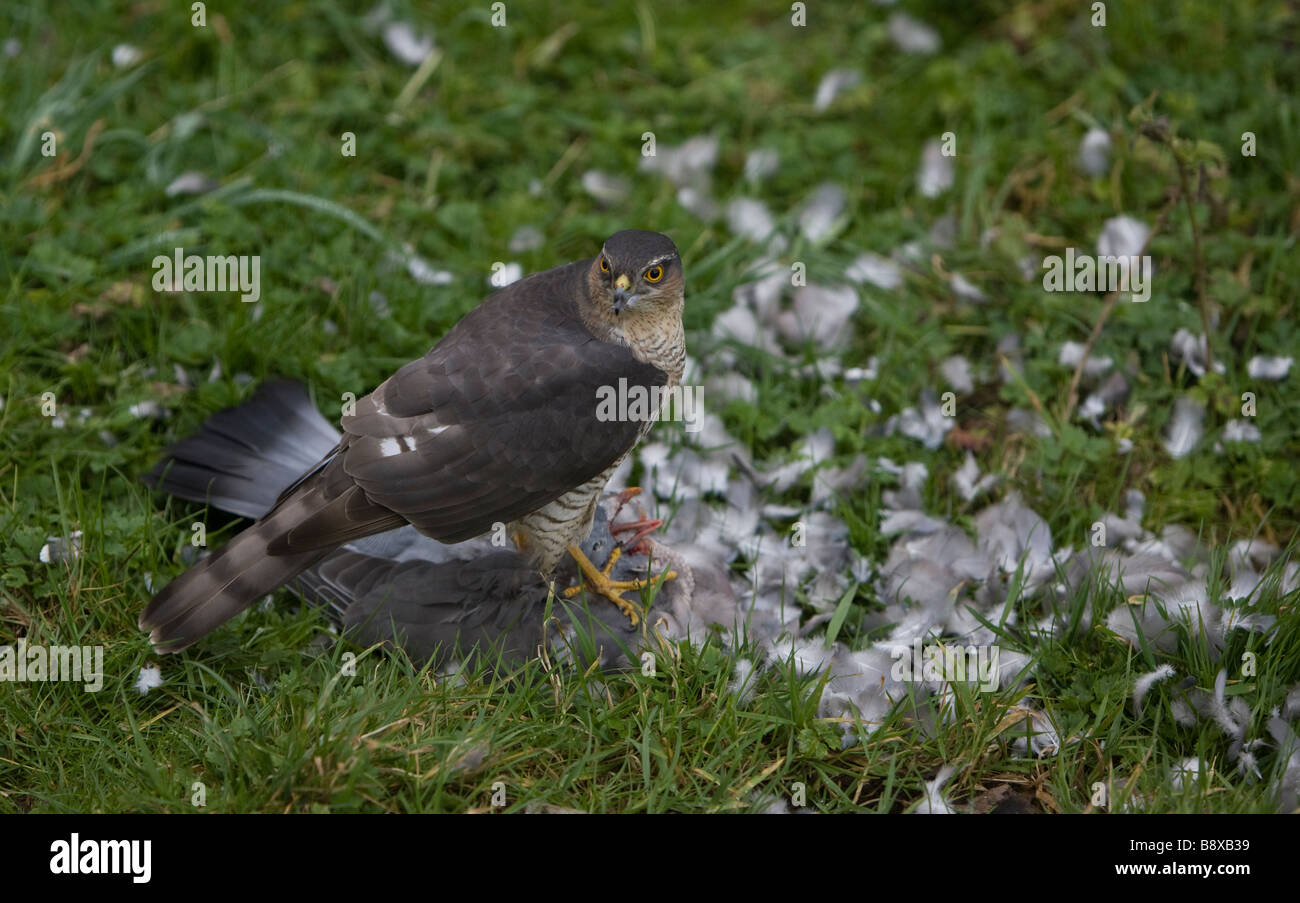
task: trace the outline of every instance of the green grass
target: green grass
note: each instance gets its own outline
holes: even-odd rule
[[[517,260],[528,272],[587,255],[613,230],[641,226],[671,233],[687,262],[689,350],[704,361],[717,349],[707,331],[761,251],[684,211],[668,181],[637,171],[643,131],[667,146],[705,132],[721,138],[715,196],[757,195],[785,224],[820,182],[839,182],[850,194],[844,224],[820,247],[797,239],[781,260],[806,262],[810,281],[834,281],[861,250],[887,253],[951,212],[957,238],[893,294],[864,287],[844,365],[879,357],[878,416],[852,388],[800,377],[745,348],[736,365],[760,387],[760,404],[731,403],[720,413],[759,462],[778,463],[812,429],[831,428],[839,464],[860,453],[927,462],[926,510],[968,525],[973,510],[947,484],[965,453],[869,432],[939,382],[938,363],[957,352],[990,369],[1000,337],[1022,335],[1025,378],[958,399],[958,423],[976,438],[981,469],[1001,473],[1049,523],[1058,546],[1084,544],[1089,525],[1136,487],[1147,495],[1146,527],[1183,523],[1214,546],[1259,534],[1286,548],[1297,535],[1300,405],[1294,382],[1243,384],[1250,356],[1295,353],[1300,173],[1300,18],[1288,3],[1109,3],[1106,28],[1091,28],[1086,5],[1058,2],[909,3],[908,10],[941,30],[945,49],[933,58],[899,54],[875,4],[811,4],[807,29],[790,28],[787,4],[508,4],[509,28],[491,28],[487,4],[392,5],[397,15],[433,32],[443,58],[422,84],[359,24],[368,6],[285,2],[209,11],[208,28],[191,28],[187,6],[36,2],[0,11],[0,31],[24,44],[0,69],[0,641],[104,644],[108,682],[98,695],[64,683],[0,685],[0,811],[190,811],[194,781],[205,784],[207,811],[482,810],[503,781],[509,809],[545,804],[595,811],[710,811],[760,807],[803,782],[811,809],[900,812],[915,805],[941,762],[960,766],[946,793],[964,802],[1003,782],[1032,790],[1044,810],[1085,811],[1099,781],[1157,811],[1268,811],[1280,762],[1263,755],[1264,782],[1243,780],[1227,760],[1227,740],[1205,721],[1190,731],[1172,722],[1177,680],[1157,685],[1139,718],[1128,704],[1134,676],[1166,661],[1207,690],[1221,665],[1188,634],[1173,656],[1130,647],[1099,626],[1045,645],[1005,639],[1038,662],[1030,689],[957,699],[957,718],[930,733],[936,713],[900,707],[868,741],[840,750],[839,727],[817,717],[818,683],[781,666],[759,675],[747,702],[728,691],[735,660],[720,641],[659,656],[658,676],[577,674],[539,662],[493,676],[478,663],[457,679],[433,676],[377,649],[358,655],[355,676],[341,676],[344,649],[304,653],[326,622],[315,613],[257,607],[186,654],[161,661],[167,684],[142,698],[131,687],[150,650],[134,621],[149,591],[179,573],[197,508],[154,500],[136,480],[169,442],[251,391],[235,374],[303,378],[328,416],[427,348],[484,294],[493,261]],[[1157,275],[1150,303],[1118,305],[1093,349],[1132,369],[1133,393],[1102,433],[1061,417],[1071,373],[1055,362],[1061,342],[1085,341],[1102,308],[1101,295],[1048,294],[1017,275],[1021,257],[1094,246],[1103,221],[1123,212],[1153,224],[1179,181],[1170,151],[1140,136],[1141,109],[1166,118],[1178,136],[1218,147],[1195,199],[1208,297],[1221,312],[1212,347],[1228,374],[1197,381],[1167,356],[1174,329],[1200,330],[1192,226],[1181,202],[1151,244]],[[1280,615],[1256,676],[1239,680],[1234,665],[1263,638],[1234,632],[1221,660],[1261,726],[1300,676],[1300,619],[1295,602],[1265,591],[1255,608]],[[261,255],[263,299],[254,306],[227,295],[154,293],[150,259],[179,245],[191,253]],[[1017,756],[1013,705],[1028,694],[1072,740],[1053,758]],[[948,130],[958,136],[957,183],[943,198],[924,199],[913,185],[922,143]],[[1160,443],[1175,398],[1189,392],[1208,403],[1206,440],[1187,458],[1171,461]],[[891,542],[878,532],[879,482],[840,503],[856,550],[881,562]],[[1079,138],[1092,123],[1113,131],[1110,174],[1089,180],[1072,165]],[[1243,391],[1257,393],[1260,443],[1212,449]],[[629,199],[602,209],[579,184],[591,167],[629,179]],[[821,75],[846,64],[865,76],[822,114],[811,105]],[[870,586],[860,587],[838,629],[840,640],[864,645],[863,615],[880,607]],[[83,530],[83,553],[71,566],[38,562],[46,537]],[[745,153],[761,146],[780,151],[781,169],[757,188],[743,182]],[[166,197],[164,187],[185,170],[205,171],[222,185],[203,197]],[[1172,763],[1191,755],[1213,763],[1208,779],[1177,792],[1167,778]],[[406,248],[455,278],[445,287],[417,284],[400,259]],[[1053,432],[1045,440],[1007,427],[1006,412],[1041,407]],[[957,304],[941,273],[959,271],[988,293],[987,305]],[[511,255],[508,239],[524,223],[543,229],[543,248]],[[119,71],[108,54],[120,40],[142,48],[146,61]],[[131,405],[158,399],[169,420],[136,419]],[[1101,589],[1091,603],[1101,616],[1125,600]],[[50,392],[67,425],[56,430],[40,405]],[[44,131],[57,133],[57,160],[39,155]],[[1258,157],[1240,155],[1242,132],[1257,134]],[[340,155],[344,131],[356,133],[358,156]],[[389,315],[375,315],[372,292],[386,296]],[[1130,455],[1114,454],[1117,436],[1133,439]],[[197,385],[179,392],[178,365]],[[1022,624],[1042,613],[1023,599]]]

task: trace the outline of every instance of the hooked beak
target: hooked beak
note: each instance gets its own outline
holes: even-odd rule
[[[614,283],[614,303],[613,307],[616,314],[630,304],[634,297],[628,290],[631,284],[628,276],[624,274],[618,276]]]

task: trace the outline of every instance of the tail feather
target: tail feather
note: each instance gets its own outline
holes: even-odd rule
[[[210,415],[197,433],[171,446],[166,457],[142,479],[151,487],[191,501],[204,502],[231,513],[257,519],[272,508],[281,492],[313,467],[335,447],[341,435],[316,410],[302,384],[291,380],[274,380],[263,385],[245,404]]]
[[[404,519],[370,502],[331,455],[341,437],[314,408],[302,384],[279,379],[266,384],[245,404],[211,415],[196,434],[172,446],[166,458],[144,479],[148,484],[179,497],[206,502],[224,510],[259,520],[155,595],[140,616],[139,627],[150,632],[157,652],[178,652],[323,559],[342,542],[403,525]]]
[[[154,597],[140,616],[139,627],[149,632],[158,652],[167,653],[182,650],[330,553],[330,548],[316,548],[283,555],[268,555],[268,547],[273,540],[297,523],[314,515],[318,502],[315,492],[292,499],[235,537],[218,552],[175,579]]]

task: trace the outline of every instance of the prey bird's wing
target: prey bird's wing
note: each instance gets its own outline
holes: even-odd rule
[[[526,662],[548,643],[557,651],[564,647],[585,666],[598,659],[603,666],[624,667],[637,658],[627,653],[639,640],[629,632],[625,616],[613,605],[586,606],[557,594],[547,621],[549,585],[524,556],[511,549],[488,549],[467,560],[440,560],[443,547],[417,533],[401,559],[386,554],[368,539],[339,549],[295,578],[290,586],[310,603],[323,606],[347,637],[362,647],[382,643],[398,646],[417,663],[429,661],[439,667],[478,653],[487,656],[488,663],[514,667]],[[598,506],[590,536],[580,544],[585,554],[603,563],[617,543],[604,510]],[[627,550],[612,570],[618,578],[641,576],[648,559],[637,551]],[[664,584],[656,598],[654,612],[661,612],[674,601],[686,581],[682,577]],[[571,559],[561,564],[556,585],[565,586],[578,575]]]

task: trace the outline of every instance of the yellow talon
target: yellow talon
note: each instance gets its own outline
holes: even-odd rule
[[[611,580],[609,575],[613,567],[621,557],[622,551],[621,547],[615,547],[604,567],[598,570],[577,545],[571,545],[568,550],[578,565],[586,581],[593,591],[603,596],[616,605],[634,627],[638,624],[640,619],[634,604],[623,598],[621,592],[627,590],[643,591],[653,583],[655,579]],[[582,589],[580,584],[564,589],[565,598],[573,598]],[[674,579],[677,575],[675,571],[670,570],[664,573],[662,579]]]

